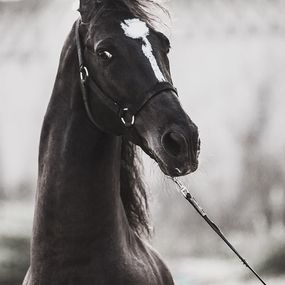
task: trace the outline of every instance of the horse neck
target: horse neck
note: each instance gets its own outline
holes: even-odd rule
[[[61,58],[60,65],[53,93],[44,122],[41,137],[39,159],[39,172],[32,250],[32,261],[36,262],[46,257],[45,250],[49,250],[50,246],[62,253],[64,241],[64,248],[70,253],[73,247],[80,248],[83,240],[85,254],[91,254],[91,248],[100,247],[108,241],[118,243],[124,239],[128,230],[128,225],[120,196],[120,174],[121,138],[105,134],[92,126],[87,118],[81,96],[78,75],[78,68],[77,57],[72,36],[65,45]]]

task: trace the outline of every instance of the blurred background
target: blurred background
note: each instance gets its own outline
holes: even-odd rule
[[[285,74],[285,0],[173,0],[167,2],[172,18],[166,31],[172,43],[170,58],[174,82],[180,93],[180,98],[185,109],[200,129],[202,147],[199,171],[182,179],[206,210],[240,251],[272,285],[285,284]],[[38,146],[41,125],[54,83],[61,48],[74,20],[78,17],[76,10],[78,4],[70,0],[0,0],[0,224],[0,285],[20,285],[28,266],[29,260],[29,242],[31,234],[35,191],[36,187]],[[217,284],[222,285],[258,284],[219,239],[175,190],[175,185],[163,177],[156,165],[142,154],[146,165],[145,176],[149,187],[154,231],[153,243],[166,261],[174,275],[177,285]]]

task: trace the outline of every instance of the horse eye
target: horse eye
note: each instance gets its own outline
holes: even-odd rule
[[[104,60],[108,60],[112,59],[113,55],[109,52],[105,50],[103,51],[99,51],[97,52],[98,56]]]

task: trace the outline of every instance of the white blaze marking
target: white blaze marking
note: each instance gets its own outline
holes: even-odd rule
[[[132,19],[130,19],[126,20],[125,19],[123,23],[121,23],[122,30],[123,29],[126,36],[135,39],[142,39],[143,43],[142,48],[142,50],[144,54],[148,59],[149,60],[155,75],[158,80],[158,81],[163,82],[161,81],[166,81],[161,71],[153,54],[153,51],[152,46],[147,37],[149,34],[149,29],[146,24],[146,23],[136,18]]]

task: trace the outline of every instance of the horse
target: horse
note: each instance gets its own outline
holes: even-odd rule
[[[200,143],[197,127],[182,108],[171,78],[168,56],[170,45],[168,38],[153,26],[153,17],[146,10],[147,6],[152,4],[152,0],[81,0],[79,9],[80,17],[74,24],[63,48],[53,91],[44,119],[40,140],[39,153],[38,178],[31,250],[30,266],[23,283],[25,285],[64,285],[68,284],[101,285],[121,284],[126,285],[172,285],[174,282],[170,272],[158,253],[148,243],[150,233],[147,196],[140,169],[140,161],[137,155],[137,147],[141,148],[146,154],[156,161],[164,174],[173,177],[189,174],[197,169]]]

